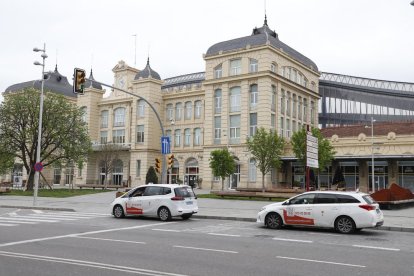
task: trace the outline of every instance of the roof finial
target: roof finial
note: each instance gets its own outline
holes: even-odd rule
[[[56,62],[55,68],[55,72],[58,72],[57,64]]]
[[[149,57],[148,55],[147,62],[148,67],[149,65]]]
[[[267,19],[266,4],[266,0],[264,0],[264,4],[265,14],[264,26],[268,26],[267,23]]]

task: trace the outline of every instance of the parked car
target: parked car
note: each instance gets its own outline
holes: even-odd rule
[[[296,226],[306,226],[326,228],[332,228],[341,233],[350,233],[361,230],[363,228],[376,227],[381,226],[384,222],[383,212],[379,208],[379,204],[374,201],[368,194],[357,192],[316,191],[301,194],[282,202],[271,204],[263,207],[257,215],[257,223],[263,224],[269,228],[276,229],[280,228],[285,225]]]
[[[188,185],[166,184],[148,184],[132,189],[127,193],[115,199],[111,204],[111,211],[113,216],[117,218],[121,218],[127,215],[158,216],[163,221],[171,220],[172,217],[180,216],[185,220],[190,218],[193,214],[198,212],[198,208],[197,199],[192,189]]]

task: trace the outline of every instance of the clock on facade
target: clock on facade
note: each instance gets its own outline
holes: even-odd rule
[[[124,87],[126,83],[125,77],[123,76],[122,76],[118,78],[117,82],[117,86],[120,88],[124,88]]]

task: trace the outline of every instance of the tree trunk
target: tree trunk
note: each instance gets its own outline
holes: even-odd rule
[[[31,191],[33,191],[34,187],[34,181],[35,171],[33,170],[32,169],[29,173],[28,180],[26,184],[26,190]]]
[[[264,182],[265,176],[266,175],[262,174],[262,193],[266,192],[265,191],[265,183]]]
[[[223,192],[224,188],[224,178],[222,178],[222,187],[221,189]]]

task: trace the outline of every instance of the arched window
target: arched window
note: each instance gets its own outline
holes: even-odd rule
[[[272,62],[270,69],[272,72],[277,73],[277,64],[274,62]]]
[[[190,120],[192,116],[192,102],[188,101],[185,104],[185,120]]]
[[[81,107],[80,109],[82,113],[82,115],[81,120],[85,123],[87,123],[87,107],[85,106]]]
[[[101,128],[107,128],[108,126],[108,118],[109,120],[108,114],[108,110],[105,110],[101,112]]]
[[[214,68],[214,78],[221,78],[222,76],[222,64],[220,64]]]
[[[191,132],[189,128],[186,128],[184,131],[185,138],[184,142],[184,146],[190,146],[191,136]]]
[[[125,125],[125,108],[123,107],[121,107],[114,110],[114,127],[123,126]]]
[[[174,132],[175,140],[175,144],[174,142],[175,147],[179,147],[180,145],[181,134],[181,130],[180,129],[176,129]]]
[[[232,87],[230,90],[230,112],[240,112],[241,108],[241,91],[240,87]]]
[[[195,119],[197,119],[201,118],[202,108],[202,101],[198,100],[199,101],[195,101],[195,108],[194,115]]]
[[[138,100],[137,111],[137,116],[140,117],[144,117],[145,115],[145,101],[143,100]]]
[[[256,181],[257,177],[256,162],[257,161],[253,158],[250,158],[249,161],[249,167],[248,171],[249,170],[248,174],[249,178],[249,181]]]
[[[221,113],[222,101],[222,90],[220,89],[216,89],[214,93],[214,102],[215,114],[217,114]]]
[[[168,104],[167,107],[167,113],[166,111],[167,116],[167,120],[169,121],[173,120],[173,113],[174,111],[173,104]]]
[[[258,86],[257,84],[254,84],[250,85],[250,109],[255,109],[257,107],[258,101]]]
[[[176,103],[175,118],[176,121],[180,121],[182,116],[182,103],[180,102],[181,103]]]
[[[195,128],[194,131],[194,145],[198,146],[201,145],[201,129],[199,128]]]

